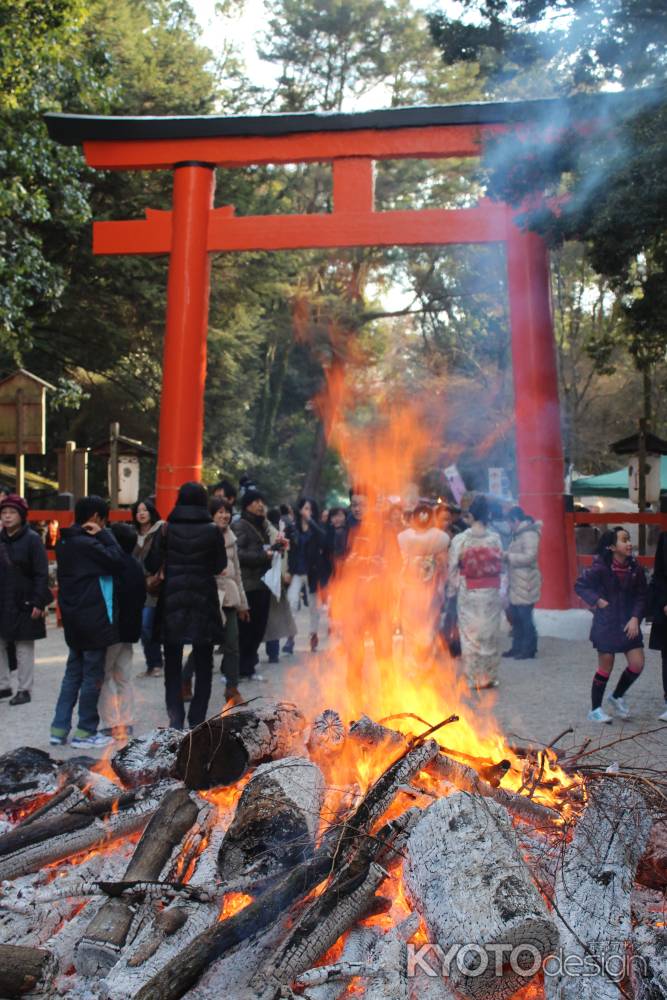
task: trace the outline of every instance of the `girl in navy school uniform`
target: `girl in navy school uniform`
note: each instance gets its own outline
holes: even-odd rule
[[[599,723],[611,723],[612,717],[601,708],[606,686],[612,671],[616,654],[625,654],[627,664],[612,694],[607,695],[606,703],[620,718],[626,718],[631,714],[624,700],[624,695],[642,672],[644,664],[643,640],[640,625],[646,611],[647,583],[644,570],[632,555],[632,545],[628,532],[620,526],[602,533],[592,565],[581,574],[575,585],[575,591],[589,606],[594,614],[590,637],[598,655],[598,666],[592,683],[592,706],[588,716],[589,720]]]

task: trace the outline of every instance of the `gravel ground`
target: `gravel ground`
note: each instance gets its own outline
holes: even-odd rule
[[[538,612],[538,625],[541,635],[538,659],[531,661],[502,660],[499,690],[478,696],[491,704],[502,729],[509,738],[547,743],[568,727],[574,727],[575,733],[564,738],[558,746],[580,746],[588,737],[595,752],[586,758],[588,763],[599,762],[667,769],[667,725],[656,720],[663,709],[659,654],[647,650],[647,663],[644,673],[626,697],[633,714],[629,720],[601,726],[588,722],[589,694],[595,663],[594,651],[586,638],[590,621],[586,611]],[[49,747],[49,726],[65,665],[67,651],[62,631],[50,621],[47,639],[37,644],[36,677],[32,703],[22,706],[10,707],[7,700],[0,701],[0,754],[24,744],[44,749],[59,759],[82,753],[77,750]],[[300,629],[295,657],[281,658],[281,664],[259,666],[267,683],[246,683],[241,688],[246,697],[290,698],[295,675],[326,690],[335,690],[337,679],[326,656],[326,640],[318,654],[307,653],[307,615],[302,610],[297,619]],[[166,724],[162,679],[142,676],[143,664],[140,645],[135,647],[135,734]],[[216,665],[210,711],[218,711],[224,700],[224,681]],[[624,741],[606,749],[597,749],[622,737]],[[619,676],[622,668],[620,659],[616,664],[614,677]]]

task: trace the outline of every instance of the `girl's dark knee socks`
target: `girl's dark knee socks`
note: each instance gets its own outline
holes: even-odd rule
[[[598,670],[593,679],[591,695],[592,705],[592,710],[601,707],[605,689],[610,675],[601,674]]]
[[[627,666],[619,679],[619,680],[613,693],[613,697],[618,698],[622,697],[630,687],[637,679],[641,675],[641,670],[637,672],[632,670]]]

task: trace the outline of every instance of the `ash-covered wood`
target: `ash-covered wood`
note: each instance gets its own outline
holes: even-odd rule
[[[358,720],[352,722],[349,729],[349,738],[362,747],[369,749],[374,749],[382,747],[393,748],[405,746],[407,742],[405,737],[399,732],[374,721],[363,713]]]
[[[317,959],[327,951],[346,930],[365,915],[379,886],[386,876],[386,872],[378,864],[362,865],[354,862],[350,867],[343,869],[322,894],[309,905],[295,923],[285,941],[262,969],[254,976],[249,985],[247,1000],[279,1000],[284,988],[301,973],[310,968]]]
[[[521,857],[507,811],[494,802],[464,792],[437,801],[425,811],[409,838],[404,876],[409,897],[424,919],[431,941],[440,945],[446,953],[452,946],[471,947],[488,956],[487,967],[479,974],[467,975],[466,965],[473,968],[484,960],[451,961],[450,972],[452,985],[465,997],[500,1000],[509,997],[530,980],[518,975],[511,966],[503,966],[501,976],[496,973],[496,946],[507,946],[508,953],[519,945],[536,949],[540,957],[549,955],[558,945],[558,931]]]
[[[560,964],[560,974],[545,976],[545,994],[548,1000],[619,1000],[621,993],[608,970],[623,964],[631,928],[630,898],[637,866],[646,844],[651,824],[644,799],[633,785],[609,779],[590,787],[588,805],[578,821],[570,843],[566,845],[556,877],[554,905],[555,917],[560,933],[562,953],[569,957],[567,965]],[[595,962],[599,963],[599,971],[595,974]]]
[[[0,881],[40,870],[43,866],[132,833],[142,828],[157,807],[165,788],[158,787],[125,793],[114,799],[97,801],[84,801],[55,816],[48,814],[32,823],[26,823],[0,836]]]
[[[199,725],[182,739],[177,758],[175,772],[191,789],[205,789],[233,784],[239,780],[251,766],[280,758],[304,753],[304,734],[307,720],[295,706],[287,703],[279,703],[257,708],[238,708],[210,719]]]
[[[240,797],[233,820],[224,837],[218,856],[218,867],[224,882],[238,888],[247,886],[247,891],[257,894],[267,882],[312,855],[324,796],[324,779],[317,765],[303,757],[285,757],[259,766]]]
[[[54,971],[55,964],[51,952],[41,949],[14,945],[0,944],[0,997],[5,998],[19,997],[37,990],[43,994],[47,990]]]
[[[124,875],[124,882],[138,882],[157,879],[170,857],[175,846],[179,844],[198,816],[198,807],[185,788],[175,788],[166,793],[145,829]],[[127,898],[108,899],[99,909],[89,924],[77,949],[76,964],[78,971],[87,976],[105,975],[115,963],[127,939],[136,909]]]
[[[641,924],[632,929],[631,948],[629,960],[630,981],[634,991],[634,1000],[663,1000],[667,995],[667,927]]]
[[[142,785],[149,784],[172,776],[178,752],[184,736],[180,730],[164,728],[155,730],[137,738],[132,739],[111,758],[111,766],[125,786],[133,788]]]
[[[178,961],[157,973],[135,994],[135,1000],[177,1000],[196,984],[203,970],[252,936],[259,934],[279,920],[295,902],[305,897],[339,865],[343,866],[362,853],[366,864],[376,858],[382,864],[395,857],[394,843],[400,835],[403,816],[387,824],[372,838],[365,836],[390,805],[400,785],[410,781],[438,752],[438,745],[431,739],[407,752],[394,762],[375,783],[349,820],[339,828],[329,830],[312,858],[295,867],[259,898],[234,915],[195,936],[178,955]],[[412,821],[412,813],[406,821]]]
[[[667,891],[667,818],[661,818],[653,823],[645,850],[639,862],[636,875],[636,881],[646,887],[663,891]]]
[[[326,709],[315,718],[312,724],[308,745],[309,752],[317,759],[318,755],[329,756],[335,755],[341,751],[345,744],[347,735],[347,730],[338,713],[331,709]]]
[[[24,746],[0,755],[0,795],[10,795],[16,792],[24,791],[29,787],[34,788],[46,778],[51,778],[55,775],[58,768],[57,762],[52,759],[48,753],[33,747]]]
[[[425,769],[435,777],[449,782],[460,790],[477,794],[487,798],[492,798],[518,818],[537,826],[551,827],[560,821],[560,814],[555,810],[534,801],[527,797],[493,785],[482,779],[474,768],[440,752],[428,765]]]

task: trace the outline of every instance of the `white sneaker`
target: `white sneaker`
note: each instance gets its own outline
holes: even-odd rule
[[[630,717],[630,712],[622,697],[615,697],[612,693],[606,697],[606,701],[619,716],[624,719]]]
[[[665,709],[665,710],[662,714],[658,716],[658,720],[661,721],[667,722],[667,705]]]
[[[611,723],[614,719],[605,713],[601,707],[595,709],[588,712],[588,720],[600,723]]]
[[[100,748],[105,747],[113,742],[113,738],[109,736],[105,736],[99,732],[85,737],[80,737],[74,736],[71,740],[71,746],[74,748]]]

